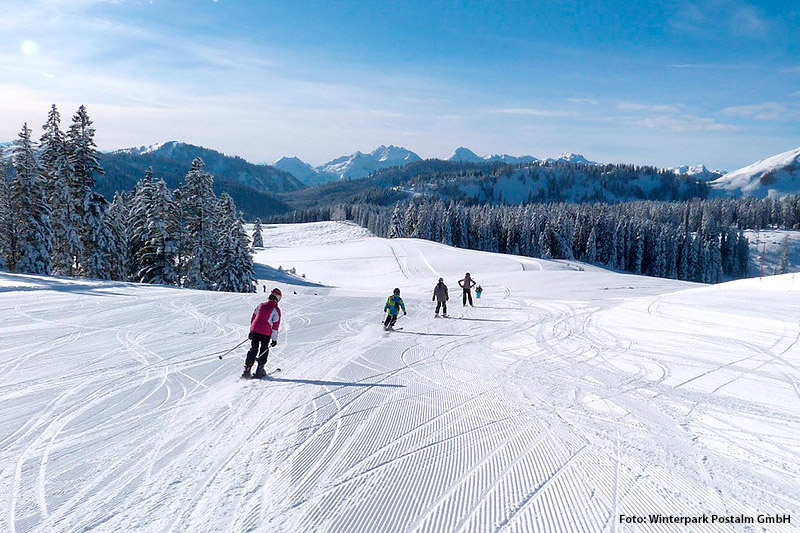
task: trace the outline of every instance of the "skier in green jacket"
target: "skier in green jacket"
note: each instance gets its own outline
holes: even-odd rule
[[[392,295],[388,298],[383,311],[387,313],[384,323],[384,329],[388,331],[393,329],[398,317],[401,307],[404,315],[407,315],[405,305],[400,295],[400,288],[395,288]]]

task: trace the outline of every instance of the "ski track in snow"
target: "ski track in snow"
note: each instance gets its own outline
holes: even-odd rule
[[[566,267],[558,263],[460,250],[412,239],[374,240],[350,225],[330,224],[267,227],[281,247],[264,251],[273,263],[294,266],[330,287],[285,287],[283,328],[267,364],[284,370],[262,381],[238,380],[248,342],[219,360],[217,356],[245,339],[251,311],[265,294],[235,295],[120,284],[56,280],[41,289],[0,292],[0,494],[0,531],[98,531],[665,531],[665,525],[619,523],[618,515],[790,514],[800,520],[800,325],[790,311],[796,300],[793,277],[775,278],[782,290],[750,280],[712,287]],[[394,333],[381,330],[381,308],[393,286],[401,286],[408,311]],[[433,319],[430,292],[440,275],[451,285],[450,319]],[[461,290],[452,290],[466,267],[486,289],[474,308],[461,306]],[[761,531],[755,528],[696,525],[691,531]],[[27,277],[0,273],[0,283],[23,286]],[[768,525],[767,531],[792,531],[792,525]]]

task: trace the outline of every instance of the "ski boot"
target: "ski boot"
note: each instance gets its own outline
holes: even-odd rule
[[[254,379],[260,379],[265,377],[266,376],[266,372],[263,364],[259,363],[255,372],[253,376]]]
[[[241,378],[247,379],[251,377],[251,367],[247,366],[246,366],[241,376]]]

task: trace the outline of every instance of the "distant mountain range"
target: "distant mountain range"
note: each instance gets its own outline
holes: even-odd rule
[[[298,190],[306,186],[292,175],[268,165],[258,165],[250,163],[239,157],[226,155],[214,150],[175,141],[144,147],[124,149],[100,154],[100,163],[106,173],[97,180],[96,190],[110,200],[116,192],[132,190],[137,182],[144,176],[147,169],[152,168],[156,177],[164,180],[170,188],[175,188],[182,182],[194,159],[199,157],[205,162],[205,170],[215,176],[215,190],[219,195],[223,190],[232,196],[238,208],[249,218],[285,212],[291,208],[278,199],[274,194]]]
[[[273,166],[291,174],[299,180],[309,186],[344,179],[356,179],[366,177],[375,172],[390,167],[401,167],[422,159],[419,155],[403,147],[381,145],[370,153],[357,152],[337,158],[317,167],[312,166],[296,157],[284,157],[274,162]],[[530,155],[514,156],[508,154],[479,156],[466,147],[458,147],[446,161],[454,162],[475,163],[497,162],[508,164],[523,164],[542,161]],[[550,162],[584,164],[598,164],[578,154],[566,153],[554,158],[548,158],[543,161]]]
[[[149,167],[172,188],[177,187],[183,180],[194,158],[199,157],[205,162],[207,171],[215,175],[215,187],[218,192],[227,191],[249,218],[288,211],[297,206],[295,195],[305,205],[311,205],[320,194],[333,194],[345,199],[359,188],[371,188],[372,193],[388,201],[400,193],[396,190],[390,194],[385,190],[392,188],[397,189],[399,175],[404,183],[413,183],[418,175],[446,175],[464,169],[474,176],[499,176],[497,166],[513,165],[519,167],[559,164],[581,167],[612,167],[589,160],[581,154],[567,153],[541,160],[530,155],[513,156],[508,154],[479,156],[465,147],[458,147],[447,160],[423,160],[415,153],[403,147],[382,145],[368,153],[358,151],[315,167],[295,157],[283,157],[271,165],[249,163],[240,157],[226,155],[211,149],[175,141],[101,153],[101,164],[107,173],[98,179],[96,190],[110,199],[117,192],[131,190]],[[800,194],[800,147],[762,160],[729,173],[709,169],[701,164],[663,169],[685,179],[708,183],[711,196],[725,197],[746,195],[760,197]],[[502,196],[502,201],[543,201],[541,185],[515,189],[504,185],[492,189]],[[577,193],[577,198],[619,201],[624,201],[625,194],[612,194],[609,198],[601,190],[570,183],[563,199],[567,201]],[[357,180],[351,187],[328,189],[321,193],[308,189],[330,183]],[[654,173],[650,185],[638,177],[643,193],[649,195],[649,187],[662,187]],[[10,156],[12,142],[0,142],[0,153]],[[491,200],[487,190],[473,197],[473,201]],[[585,177],[601,175],[586,168],[577,174]],[[519,175],[528,179],[545,175],[540,171]],[[471,187],[485,187],[477,180]],[[376,180],[362,181],[368,176],[376,176]],[[551,172],[546,174],[553,180],[556,175]],[[509,168],[503,176],[515,170]],[[402,170],[400,175],[392,169]]]
[[[334,159],[318,167],[314,167],[296,157],[285,157],[276,161],[273,166],[289,173],[307,185],[312,186],[331,181],[342,179],[355,179],[365,177],[378,170],[394,166],[402,166],[421,159],[416,153],[401,147],[381,145],[370,153],[357,152]]]

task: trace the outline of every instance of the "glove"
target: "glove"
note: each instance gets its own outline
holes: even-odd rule
[[[270,345],[271,347],[275,347],[277,344],[277,340],[272,339]]]
[[[404,315],[407,315],[407,312],[404,311]]]
[[[251,331],[248,335],[248,339],[251,340],[252,340],[253,337],[253,333]]]

